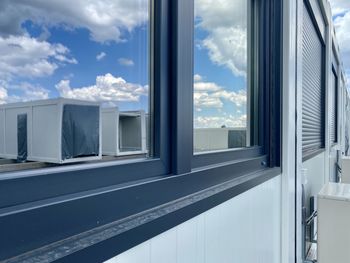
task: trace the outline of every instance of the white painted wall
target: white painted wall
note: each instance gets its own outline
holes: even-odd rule
[[[309,213],[309,201],[311,196],[315,196],[316,197],[319,192],[322,188],[325,183],[325,178],[326,174],[325,172],[324,165],[326,153],[324,152],[323,152],[318,155],[302,163],[303,170],[302,175],[302,184],[304,184],[305,196],[307,204],[306,206],[307,208],[307,213]]]
[[[336,182],[337,176],[336,170],[337,158],[337,153],[339,148],[340,150],[340,146],[338,145],[336,145],[330,148],[330,150],[329,157],[328,155],[329,161],[329,181],[332,182]]]
[[[246,263],[281,263],[281,176],[278,176],[210,210],[125,252],[105,262],[106,263],[229,263],[233,262]]]

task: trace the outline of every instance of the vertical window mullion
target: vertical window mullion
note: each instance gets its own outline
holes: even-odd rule
[[[166,173],[170,172],[169,168],[170,158],[170,105],[171,97],[170,90],[170,68],[169,62],[171,58],[170,55],[170,32],[169,28],[171,23],[169,13],[171,9],[170,6],[170,1],[159,1],[153,0],[152,5],[152,30],[150,54],[153,72],[150,73],[151,86],[153,89],[153,96],[150,101],[150,107],[153,118],[151,122],[153,133],[151,136],[151,140],[150,145],[154,145],[153,150],[153,156],[161,159],[166,169]]]
[[[194,9],[194,2],[187,0],[173,1],[172,26],[171,48],[172,56],[171,79],[172,95],[172,127],[171,131],[172,135],[172,170],[173,174],[181,174],[191,171],[191,161],[193,153],[193,100],[192,102],[193,94],[193,31]]]

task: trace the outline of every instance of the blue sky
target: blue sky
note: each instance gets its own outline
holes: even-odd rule
[[[149,79],[148,62],[148,8],[147,1],[143,0],[136,1],[118,0],[92,1],[76,0],[72,9],[71,1],[65,0],[54,0],[48,2],[44,0],[34,0],[28,3],[15,0],[4,0],[0,4],[0,103],[4,103],[60,97],[64,97],[85,100],[99,101],[109,105],[117,105],[123,110],[148,109],[148,85]]]
[[[17,0],[2,0],[0,4],[0,103],[4,103],[62,97],[103,102],[106,105],[117,105],[122,110],[148,109],[149,74],[148,41],[149,34],[148,21],[148,1],[144,0],[135,1],[123,0],[75,0],[73,9],[70,0],[33,0],[27,3]],[[196,0],[195,42],[194,127],[241,127],[246,125],[246,66],[247,62],[246,25],[246,1],[233,1],[219,0],[222,4],[213,6],[209,0]]]
[[[246,0],[238,1],[233,1],[219,0],[214,6],[210,0],[195,0],[195,12],[194,59],[195,63],[194,68],[195,77],[194,92],[194,127],[200,128],[227,127],[245,127],[247,116],[246,108],[247,92],[247,8]]]

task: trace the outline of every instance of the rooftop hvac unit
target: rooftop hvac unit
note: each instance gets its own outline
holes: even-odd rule
[[[196,152],[200,152],[220,150],[232,148],[237,148],[246,147],[247,143],[246,138],[246,128],[194,128],[194,148]]]
[[[341,168],[341,182],[343,183],[350,184],[350,156],[342,156],[341,163],[342,167]]]
[[[350,229],[349,225],[350,219],[350,184],[334,183],[327,183],[322,189],[318,195],[318,236],[317,234],[318,246],[317,248],[318,254],[317,262],[322,263],[341,263],[350,262],[350,252],[349,248],[350,234]]]
[[[106,108],[101,110],[102,114],[102,152],[104,155],[121,156],[125,155],[142,154],[147,153],[146,142],[146,121],[145,112],[141,110],[140,111],[120,112],[118,108],[114,107],[115,108]]]
[[[100,107],[98,103],[87,102],[60,98],[55,99],[18,103],[8,104],[0,106],[0,157],[22,161],[28,160],[55,163],[68,163],[95,160],[101,159],[101,136]]]

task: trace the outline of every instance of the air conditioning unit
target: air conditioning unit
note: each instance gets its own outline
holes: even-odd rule
[[[27,160],[62,164],[76,162],[98,160],[102,158],[101,149],[101,137],[100,104],[96,103],[81,101],[60,98],[55,99],[0,105],[0,157],[10,159],[17,159],[21,161]]]
[[[117,107],[111,108],[102,108],[102,152],[104,155],[119,156],[142,154],[147,153],[146,138],[146,116],[144,110],[135,111],[120,112]]]
[[[318,242],[318,263],[341,263],[350,262],[350,226],[349,228],[350,220],[350,184],[334,183],[327,183],[322,189],[318,195],[318,234],[317,238]]]
[[[344,183],[350,184],[350,156],[342,156],[341,163],[341,182]]]

